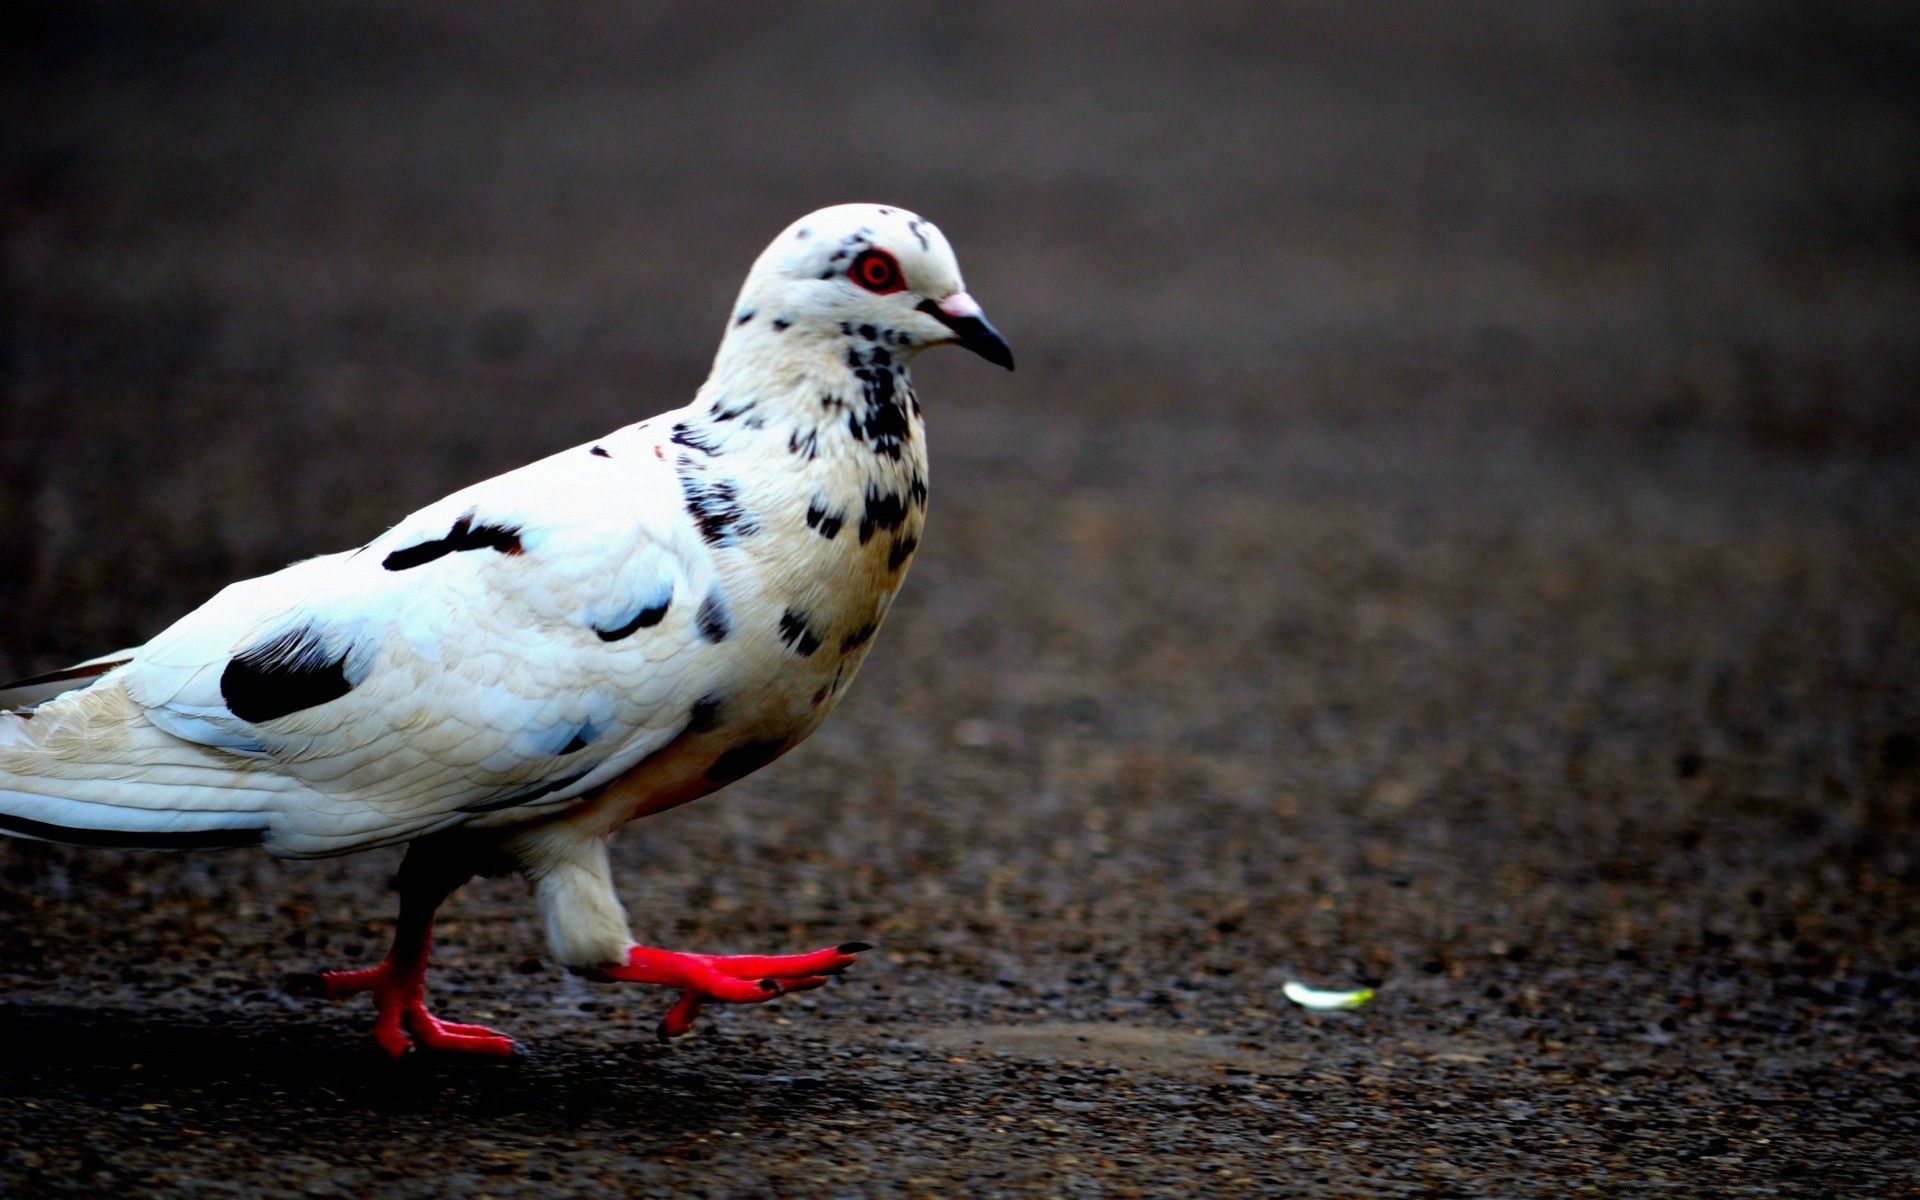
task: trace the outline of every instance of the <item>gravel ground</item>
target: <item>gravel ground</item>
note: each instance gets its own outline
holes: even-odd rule
[[[1010,382],[950,355],[921,372],[934,455],[933,516],[911,580],[849,700],[812,742],[723,794],[632,827],[615,846],[621,889],[645,939],[726,952],[799,950],[859,937],[878,947],[830,989],[710,1016],[671,1046],[653,1040],[665,993],[577,980],[543,962],[531,902],[515,880],[477,882],[444,910],[433,991],[443,1016],[497,1023],[528,1049],[515,1064],[379,1057],[364,1001],[331,1006],[282,994],[285,973],[370,962],[384,948],[397,851],[315,864],[0,844],[0,1192],[12,1195],[709,1195],[1881,1196],[1920,1193],[1920,555],[1914,397],[1911,121],[1877,89],[1912,38],[1830,14],[1784,91],[1757,90],[1740,65],[1802,26],[1730,25],[1722,59],[1680,29],[1636,42],[1651,9],[1489,7],[1491,33],[1355,27],[1227,9],[1127,35],[1081,8],[887,20],[870,42],[935,79],[924,95],[886,74],[887,113],[782,141],[776,101],[799,79],[813,112],[861,113],[833,68],[787,62],[857,10],[765,11],[715,53],[696,13],[648,20],[584,7],[591,44],[440,10],[143,8],[137,21],[52,19],[10,50],[1,85],[32,119],[4,153],[6,241],[0,666],[27,673],[144,637],[228,579],[359,540],[447,488],[673,403],[698,380],[729,290],[766,233],[811,203],[884,191],[942,221],[1023,362]],[[1358,1013],[1309,1014],[1279,994],[1288,979],[1379,990]],[[1208,115],[1232,138],[1277,127],[1258,159],[1159,139]],[[1249,94],[1250,62],[1279,45],[1287,72]],[[702,170],[702,204],[643,169]],[[949,140],[885,140],[941,119]]]

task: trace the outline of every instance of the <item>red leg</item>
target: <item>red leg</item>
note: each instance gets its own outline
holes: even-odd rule
[[[641,946],[633,947],[625,964],[595,971],[593,976],[602,980],[658,984],[681,988],[682,994],[657,1027],[662,1040],[687,1032],[708,1000],[736,1003],[759,1003],[793,992],[822,987],[829,976],[841,973],[855,962],[858,954],[872,947],[864,943],[852,942],[806,954],[777,956],[757,955],[723,956],[671,951]]]
[[[425,975],[430,954],[433,913],[451,892],[470,878],[471,872],[418,842],[411,848],[399,874],[402,902],[392,947],[381,965],[361,970],[321,972],[297,977],[289,984],[296,990],[337,998],[371,991],[377,1007],[374,1038],[388,1054],[398,1059],[416,1047],[508,1057],[516,1053],[513,1040],[486,1027],[441,1021],[430,1013],[425,1002]]]

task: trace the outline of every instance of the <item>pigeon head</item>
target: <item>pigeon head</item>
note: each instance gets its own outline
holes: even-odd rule
[[[799,339],[878,341],[909,357],[928,345],[958,344],[1011,371],[1012,350],[966,291],[952,248],[937,227],[908,210],[883,205],[849,204],[817,210],[790,226],[758,257],[734,308],[734,328],[760,326]]]

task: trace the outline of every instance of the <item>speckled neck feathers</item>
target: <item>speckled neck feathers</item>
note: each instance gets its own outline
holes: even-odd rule
[[[914,550],[927,496],[927,457],[920,409],[909,375],[910,335],[871,326],[809,331],[747,308],[737,313],[707,383],[672,426],[671,441],[679,448],[674,465],[697,521],[715,544],[738,545],[780,511],[804,521],[815,536],[833,542],[842,526],[852,529],[854,545],[865,547],[886,534],[887,557],[896,570]]]

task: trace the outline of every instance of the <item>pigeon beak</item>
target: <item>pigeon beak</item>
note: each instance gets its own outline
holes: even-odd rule
[[[928,299],[917,306],[919,310],[932,316],[954,333],[957,344],[978,354],[990,362],[1010,370],[1014,370],[1014,359],[1010,346],[998,331],[987,321],[979,304],[965,292],[958,292],[938,302]]]

